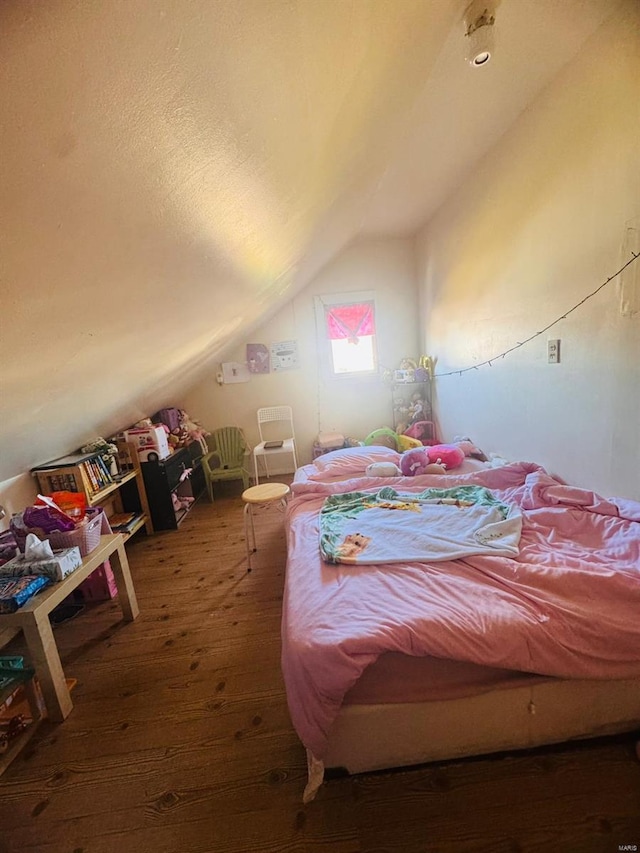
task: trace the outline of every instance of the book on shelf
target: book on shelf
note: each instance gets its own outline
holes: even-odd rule
[[[95,461],[100,471],[104,484],[107,485],[113,483],[113,478],[107,465],[104,459],[99,455],[94,461]]]
[[[90,460],[87,460],[79,466],[86,476],[91,488],[91,491],[96,492],[100,489],[94,469],[92,468]]]
[[[141,513],[131,512],[123,512],[112,515],[109,519],[110,526],[114,532],[129,532],[131,529],[137,522],[141,516]]]
[[[99,457],[83,461],[79,466],[86,476],[93,492],[99,491],[112,484],[114,480],[107,468],[105,462]]]
[[[90,466],[94,475],[97,484],[98,490],[104,488],[104,479],[102,471],[98,463],[97,459],[89,460],[86,464]]]

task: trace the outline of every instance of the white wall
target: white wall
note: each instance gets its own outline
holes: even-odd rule
[[[8,530],[12,514],[20,512],[27,506],[33,503],[37,495],[36,479],[29,474],[22,474],[0,483],[0,506],[5,510],[5,515],[0,521],[0,531]]]
[[[640,9],[628,6],[626,16],[604,26],[519,120],[439,211],[418,238],[422,338],[429,352],[438,358],[436,373],[465,368],[491,358],[537,331],[575,305],[621,266],[623,237],[626,227],[640,228]],[[482,446],[511,458],[536,460],[566,479],[602,492],[640,499],[640,314],[625,318],[620,311],[620,282],[616,280],[551,330],[489,367],[437,380],[438,413],[445,438],[464,431]],[[561,338],[561,364],[547,364],[547,338]],[[628,291],[638,287],[640,261],[627,274]]]
[[[392,418],[390,389],[380,378],[346,379],[328,379],[320,369],[313,299],[315,295],[370,290],[375,291],[379,360],[382,366],[397,367],[403,356],[417,356],[416,281],[412,240],[395,238],[386,240],[378,239],[356,243],[347,248],[325,267],[309,286],[267,323],[255,331],[245,343],[269,344],[293,339],[298,341],[300,368],[292,371],[253,376],[248,383],[217,385],[213,373],[184,396],[180,404],[209,429],[227,425],[238,425],[244,429],[251,444],[258,442],[256,411],[260,406],[292,404],[301,463],[310,461],[313,441],[319,431],[335,431],[360,439],[374,429],[390,424]],[[247,358],[244,344],[227,354],[226,360],[244,362]]]

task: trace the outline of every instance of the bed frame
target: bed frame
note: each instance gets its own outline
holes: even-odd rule
[[[566,741],[640,730],[640,679],[604,681],[552,679],[541,683],[496,690],[464,698],[430,702],[369,705],[344,705],[331,730],[324,768],[342,768],[350,774],[510,750],[523,749]]]

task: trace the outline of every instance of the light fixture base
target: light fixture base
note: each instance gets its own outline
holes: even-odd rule
[[[474,0],[466,9],[464,17],[465,53],[467,61],[474,67],[482,67],[489,62],[494,51],[494,35],[495,15],[494,10],[486,0]]]

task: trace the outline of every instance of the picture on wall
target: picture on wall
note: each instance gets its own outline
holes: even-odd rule
[[[272,371],[277,372],[288,370],[299,368],[298,352],[298,345],[297,341],[286,341],[271,344],[271,359]]]
[[[263,344],[247,344],[246,351],[246,358],[249,372],[253,374],[267,374],[270,370],[270,361],[268,348]]]
[[[250,373],[246,363],[236,362],[227,362],[222,364],[223,383],[228,384],[246,382],[250,381]]]

